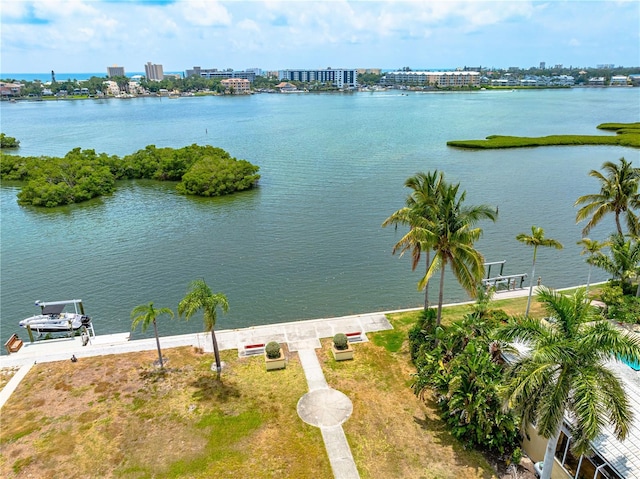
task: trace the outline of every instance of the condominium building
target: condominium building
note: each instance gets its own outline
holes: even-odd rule
[[[476,71],[449,71],[443,72],[421,71],[396,71],[386,73],[381,82],[385,84],[399,84],[421,86],[454,87],[479,86],[480,82],[480,73]]]
[[[125,67],[115,65],[107,67],[107,76],[111,78],[112,77],[121,76],[125,76],[125,72],[124,68]]]
[[[341,89],[346,88],[357,88],[357,69],[334,69],[328,68],[319,70],[280,70],[278,73],[278,79],[282,81],[297,81],[306,83],[317,82],[329,84]]]
[[[224,70],[212,69],[203,69],[199,66],[195,66],[191,69],[186,69],[186,77],[197,76],[210,79],[219,79],[236,78],[245,79],[252,83],[255,79],[256,75],[255,71],[235,71],[231,69]]]
[[[160,81],[164,79],[163,66],[160,64],[152,64],[151,62],[147,62],[145,66],[145,75],[148,81]]]
[[[233,92],[233,94],[245,94],[250,92],[250,84],[249,80],[240,78],[229,78],[221,80],[220,84],[225,88],[225,91]]]

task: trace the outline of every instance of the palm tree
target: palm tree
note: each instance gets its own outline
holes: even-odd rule
[[[218,346],[214,330],[217,317],[217,308],[220,306],[225,314],[228,310],[228,302],[226,296],[221,293],[213,293],[209,287],[203,279],[191,281],[189,290],[184,298],[180,302],[178,308],[178,313],[181,318],[184,314],[186,320],[189,320],[195,312],[202,310],[204,323],[205,332],[211,332],[213,346],[216,364],[217,378],[219,381],[221,373],[221,364]]]
[[[459,192],[460,184],[450,185],[443,183],[440,189],[440,198],[434,211],[434,218],[429,223],[429,229],[423,229],[424,241],[433,246],[435,255],[425,275],[419,283],[417,288],[421,289],[439,268],[441,272],[440,279],[436,328],[440,325],[442,311],[445,271],[447,265],[449,264],[456,278],[463,288],[474,298],[484,272],[484,258],[480,252],[474,248],[474,242],[479,239],[482,233],[482,229],[473,226],[481,219],[489,219],[496,221],[497,213],[493,208],[486,205],[470,206],[465,206],[466,191]]]
[[[527,346],[528,350],[516,357],[507,370],[504,384],[500,391],[507,407],[513,409],[521,416],[524,429],[535,422],[538,434],[548,439],[541,479],[549,479],[554,462],[554,456],[565,412],[573,418],[574,452],[579,455],[587,450],[591,441],[596,438],[605,424],[613,424],[617,438],[622,440],[627,436],[631,420],[631,409],[623,386],[617,376],[605,366],[607,361],[619,361],[622,357],[634,361],[640,360],[640,339],[618,329],[598,315],[587,297],[584,289],[580,289],[572,296],[566,296],[542,287],[537,296],[553,319],[553,323],[527,317],[512,321],[497,330],[497,337],[502,340],[517,341]]]
[[[439,193],[444,183],[444,174],[436,170],[429,173],[418,173],[405,181],[405,186],[413,190],[407,198],[405,207],[395,212],[382,223],[383,227],[393,224],[396,228],[398,224],[409,226],[409,232],[398,241],[392,251],[392,255],[399,251],[401,256],[410,249],[412,256],[412,271],[416,268],[420,261],[422,252],[425,252],[426,264],[426,269],[428,269],[430,262],[431,245],[429,245],[423,230],[430,228],[430,222],[434,216],[434,210],[439,200]],[[429,309],[428,280],[425,284],[424,310]]]
[[[640,240],[632,238],[626,239],[623,235],[612,235],[609,241],[611,256],[601,255],[593,258],[593,264],[612,274],[614,279],[620,280],[622,286],[625,282],[631,287],[633,278],[640,278]],[[640,280],[635,295],[640,297]]]
[[[169,308],[154,308],[152,301],[148,304],[142,304],[135,307],[131,312],[132,324],[132,328],[134,331],[138,324],[142,324],[142,331],[145,332],[149,325],[153,324],[157,346],[159,366],[163,369],[164,365],[160,345],[157,324],[157,319],[161,314],[166,314],[173,318],[175,313]]]
[[[576,222],[580,222],[590,216],[592,216],[582,231],[583,235],[587,235],[592,228],[608,213],[614,213],[617,233],[623,235],[620,216],[624,215],[628,229],[630,234],[639,235],[640,226],[637,214],[633,211],[640,208],[640,195],[638,191],[640,179],[640,168],[634,168],[631,163],[620,157],[619,164],[610,161],[603,163],[602,167],[606,175],[592,169],[589,175],[598,179],[601,185],[600,193],[581,196],[576,201],[574,206],[585,205],[577,211]]]
[[[602,256],[601,250],[605,247],[610,246],[608,241],[600,242],[602,241],[592,240],[588,238],[583,238],[576,243],[584,247],[580,254],[583,255],[588,254],[589,256],[586,261],[589,265],[588,275],[587,282],[585,290],[587,294],[589,289],[590,283],[592,266],[594,265],[597,260],[595,258]]]
[[[535,273],[535,268],[537,252],[537,248],[540,246],[547,247],[553,247],[557,249],[562,249],[563,245],[556,240],[544,237],[544,230],[540,227],[532,226],[532,234],[530,235],[523,233],[518,234],[515,238],[519,241],[534,248],[533,257],[532,269],[529,292],[525,316],[529,315],[531,301],[533,289],[533,284]]]

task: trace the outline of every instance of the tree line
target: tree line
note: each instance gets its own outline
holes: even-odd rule
[[[2,153],[0,157],[0,178],[4,181],[16,181],[24,183],[17,196],[19,204],[46,207],[52,207],[80,202],[112,193],[118,180],[143,179],[178,182],[176,189],[181,194],[210,197],[224,195],[253,188],[260,178],[259,167],[245,160],[238,160],[221,148],[194,144],[181,148],[158,148],[152,144],[132,154],[121,157],[94,152],[96,150],[75,148],[62,157],[33,156],[29,157]]]

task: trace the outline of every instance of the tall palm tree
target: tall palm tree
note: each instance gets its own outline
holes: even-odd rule
[[[610,245],[608,241],[602,241],[592,240],[588,238],[583,238],[576,243],[584,247],[580,254],[583,255],[587,254],[589,255],[586,261],[589,266],[587,282],[585,290],[587,294],[589,289],[592,269],[592,267],[597,260],[595,259],[603,254],[602,249]]]
[[[624,235],[612,235],[609,241],[611,256],[603,255],[594,258],[593,264],[612,274],[614,279],[618,279],[622,283],[626,283],[631,287],[633,278],[640,279],[640,240],[637,238],[631,238],[625,239]],[[640,297],[640,280],[635,295]]]
[[[135,307],[131,312],[132,324],[132,328],[134,331],[138,324],[142,324],[142,331],[145,332],[149,325],[153,324],[157,346],[158,354],[158,359],[160,368],[164,367],[159,338],[157,326],[157,318],[162,315],[166,314],[173,318],[174,314],[171,309],[166,307],[155,309],[152,301],[148,304],[142,304]]]
[[[441,197],[434,212],[436,216],[429,223],[429,228],[421,230],[426,242],[432,245],[434,252],[434,257],[425,275],[417,285],[420,290],[437,270],[441,270],[436,325],[440,326],[442,311],[445,271],[449,264],[460,285],[474,298],[484,272],[484,258],[480,252],[474,248],[475,241],[479,239],[482,233],[482,229],[474,226],[480,219],[489,219],[495,221],[497,217],[497,213],[495,209],[486,205],[470,206],[465,206],[466,191],[459,192],[460,184],[451,185],[444,183],[440,189]]]
[[[592,228],[608,213],[614,213],[617,233],[623,235],[620,216],[624,215],[629,233],[635,235],[639,234],[640,226],[636,210],[640,209],[640,195],[638,191],[640,180],[640,168],[634,168],[631,163],[620,157],[618,164],[608,161],[601,166],[605,174],[592,169],[589,174],[600,181],[600,193],[584,195],[577,199],[574,206],[583,205],[578,211],[576,217],[576,223],[592,216],[582,231],[583,235],[587,235]]]
[[[217,378],[219,381],[222,369],[217,340],[214,332],[217,316],[217,308],[220,306],[225,314],[228,310],[228,302],[226,296],[221,293],[213,293],[210,288],[203,279],[198,279],[191,282],[189,290],[184,298],[180,302],[178,306],[178,313],[181,318],[184,314],[186,320],[188,320],[198,311],[202,309],[205,332],[211,332],[213,346],[216,364]]]
[[[425,253],[426,270],[429,266],[431,247],[423,230],[428,229],[435,215],[434,211],[439,200],[439,193],[444,183],[444,174],[436,170],[428,173],[418,173],[405,181],[405,186],[413,190],[407,198],[405,207],[395,212],[382,223],[383,227],[393,224],[396,228],[398,224],[409,226],[409,232],[398,241],[392,251],[392,255],[399,251],[401,256],[407,251],[411,251],[412,259],[412,270],[415,270],[420,261],[422,252]],[[427,280],[425,284],[424,309],[429,309],[429,285]]]
[[[531,301],[533,289],[533,284],[535,273],[535,268],[537,252],[537,248],[540,246],[547,247],[553,247],[557,249],[562,249],[563,245],[556,240],[549,238],[545,238],[543,228],[534,226],[532,226],[532,234],[530,235],[523,233],[518,234],[515,238],[519,241],[534,248],[533,257],[532,269],[528,299],[525,313],[525,317],[529,315]]]
[[[573,418],[574,452],[579,455],[587,450],[591,441],[596,438],[605,424],[612,423],[617,438],[622,440],[627,436],[631,420],[631,408],[623,386],[617,376],[605,366],[607,361],[619,361],[622,357],[634,361],[640,360],[640,339],[618,329],[598,315],[588,299],[584,289],[580,289],[572,296],[566,296],[542,287],[537,296],[554,320],[550,322],[526,317],[511,321],[497,330],[497,337],[503,340],[520,342],[529,349],[517,356],[506,371],[506,380],[500,391],[507,407],[513,409],[521,416],[524,428],[535,423],[539,435],[548,439],[541,479],[549,479],[554,462],[554,456],[565,412]]]

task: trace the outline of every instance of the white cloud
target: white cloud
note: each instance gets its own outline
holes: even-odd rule
[[[199,26],[227,26],[231,24],[232,16],[225,7],[220,2],[205,0],[183,0],[176,5],[184,18],[191,24]]]

